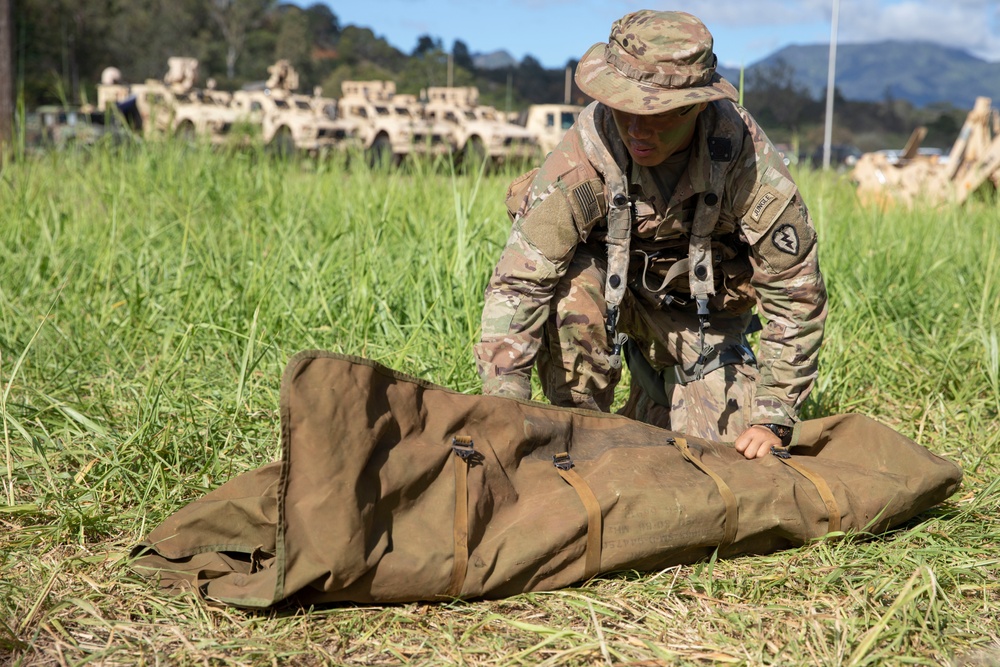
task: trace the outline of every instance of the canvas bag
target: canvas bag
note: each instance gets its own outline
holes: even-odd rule
[[[803,422],[795,428],[789,459],[770,456],[749,462],[729,445],[688,437],[618,416],[498,397],[461,394],[391,370],[369,360],[309,350],[292,357],[283,376],[280,397],[282,460],[239,476],[169,517],[136,548],[133,567],[169,588],[195,588],[203,595],[232,605],[261,608],[288,601],[305,605],[328,602],[395,602],[503,596],[567,586],[604,571],[657,569],[718,555],[761,554],[798,545],[833,531],[884,531],[948,498],[961,482],[959,468],[889,428],[861,415],[843,415]]]

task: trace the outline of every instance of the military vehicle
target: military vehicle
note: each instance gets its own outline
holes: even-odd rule
[[[255,128],[259,127],[264,144],[276,152],[287,155],[299,150],[317,154],[331,149],[357,145],[357,123],[331,118],[322,107],[318,107],[313,96],[294,93],[299,85],[298,74],[287,60],[280,60],[268,68],[269,78],[262,86],[252,86],[233,93],[231,105],[237,114],[239,121]]]
[[[934,151],[921,151],[921,144],[927,133],[926,127],[919,127],[914,130],[905,148],[897,155],[882,152],[866,153],[859,158],[850,176],[856,186],[859,199],[863,204],[884,207],[896,204],[907,206],[952,203],[962,204],[977,191],[984,190],[994,193],[1000,191],[1000,110],[994,109],[990,98],[978,97],[948,155]]]
[[[72,108],[49,105],[45,105],[27,113],[24,120],[24,131],[25,145],[29,150],[42,149],[52,149],[59,150],[96,143],[104,136],[111,135],[116,141],[119,137],[119,127],[114,118],[96,110],[91,106]]]
[[[177,136],[192,140],[201,136],[216,144],[225,143],[237,114],[229,107],[227,93],[211,90],[201,90],[193,87],[197,80],[198,60],[193,58],[171,57],[168,61],[168,71],[162,80],[151,79],[142,84],[125,85],[121,83],[120,71],[113,67],[105,69],[98,87],[98,111],[107,111],[116,106],[132,127],[147,138],[158,136]]]
[[[565,133],[575,122],[583,108],[577,105],[561,104],[537,104],[529,107],[524,117],[523,126],[537,137],[540,148],[543,154],[548,154],[558,145]]]
[[[536,135],[525,128],[508,122],[505,116],[492,107],[478,104],[479,90],[474,87],[430,87],[425,91],[424,117],[432,121],[446,124],[452,129],[452,142],[459,150],[458,157],[465,163],[477,165],[488,159],[495,164],[508,162],[537,160],[541,155]]]
[[[452,134],[448,126],[425,120],[416,109],[416,97],[407,95],[396,95],[394,81],[343,81],[342,86],[342,96],[335,106],[338,119],[355,124],[360,146],[367,152],[371,163],[385,161],[396,163],[408,155],[446,155],[453,152]]]

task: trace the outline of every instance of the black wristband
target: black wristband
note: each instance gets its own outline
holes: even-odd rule
[[[767,428],[781,440],[783,446],[787,446],[791,440],[792,428],[786,425],[768,423],[759,425]]]

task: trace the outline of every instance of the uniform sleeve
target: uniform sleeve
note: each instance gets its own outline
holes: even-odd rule
[[[531,371],[541,343],[552,297],[558,282],[564,275],[578,243],[601,216],[603,210],[594,203],[596,190],[600,185],[593,170],[581,161],[582,151],[562,146],[550,154],[536,176],[514,221],[509,237],[485,290],[480,342],[473,347],[477,368],[483,383],[483,393],[529,399]]]
[[[741,176],[739,209],[742,213],[741,230],[751,247],[752,283],[757,295],[758,309],[766,323],[761,334],[758,357],[760,377],[750,423],[773,423],[790,425],[797,421],[800,409],[815,384],[827,310],[827,295],[818,260],[817,236],[806,206],[781,158],[759,128],[752,124],[741,157],[750,168]]]

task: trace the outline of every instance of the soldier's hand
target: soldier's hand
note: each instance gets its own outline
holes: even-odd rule
[[[781,439],[765,426],[755,425],[750,427],[738,436],[735,442],[735,448],[748,459],[761,458],[770,453],[772,447],[782,445]]]

